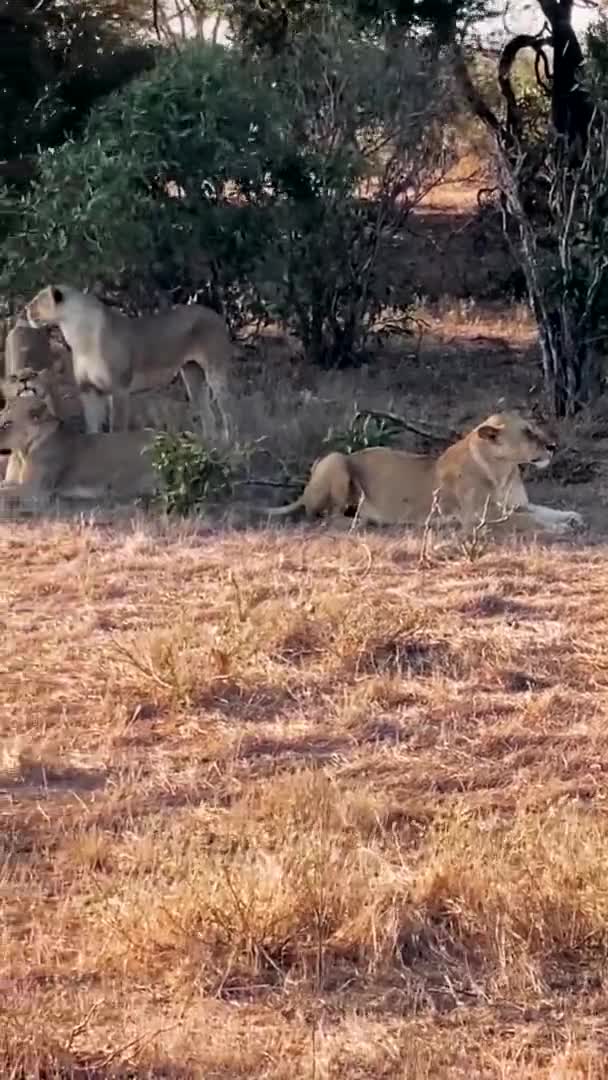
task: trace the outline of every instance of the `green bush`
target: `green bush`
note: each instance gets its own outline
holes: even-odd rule
[[[196,296],[225,312],[233,328],[248,321],[276,319],[299,335],[310,358],[321,365],[349,364],[364,354],[373,322],[383,307],[406,308],[411,298],[407,288],[397,293],[391,260],[396,237],[414,203],[445,165],[450,152],[441,144],[438,113],[446,86],[440,72],[412,45],[387,50],[358,36],[344,17],[328,16],[308,26],[282,60],[246,58],[235,51],[198,42],[159,61],[153,71],[136,79],[93,112],[83,139],[42,156],[42,178],[23,201],[20,224],[4,244],[3,286],[10,294],[27,294],[52,277],[99,288],[134,310]]]
[[[226,497],[232,493],[234,473],[231,463],[217,450],[207,448],[193,433],[172,434],[161,432],[156,435],[152,449],[152,465],[158,477],[159,486],[157,500],[167,514],[185,515],[198,512],[207,502]]]
[[[274,313],[298,334],[309,357],[322,366],[344,365],[367,356],[367,342],[376,318],[385,307],[406,311],[414,289],[399,283],[395,265],[395,243],[411,209],[451,159],[451,146],[443,141],[445,114],[438,123],[438,105],[445,97],[445,76],[411,43],[390,50],[359,34],[346,18],[324,12],[293,38],[288,51],[270,63],[284,100],[292,103],[291,144],[298,149],[300,190],[286,188],[289,198],[277,207],[276,216],[280,225],[277,247],[283,278]]]
[[[266,227],[261,211],[264,204],[265,162],[275,130],[272,95],[221,48],[197,45],[162,59],[150,74],[136,79],[93,112],[83,139],[42,156],[40,181],[23,203],[22,225],[7,246],[7,282],[27,293],[50,277],[74,281],[81,286],[97,284],[108,293],[115,293],[135,309],[145,308],[165,297],[178,301],[200,291],[212,302],[229,301],[233,283],[247,280]],[[241,197],[237,205],[226,197],[227,184]]]

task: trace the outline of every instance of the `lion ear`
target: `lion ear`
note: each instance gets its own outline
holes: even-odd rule
[[[480,438],[491,441],[495,441],[499,436],[502,431],[502,427],[486,423],[481,425],[477,429],[477,433]]]

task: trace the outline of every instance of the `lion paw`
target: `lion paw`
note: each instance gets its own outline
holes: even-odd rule
[[[564,511],[558,521],[555,521],[553,526],[556,531],[561,533],[568,532],[575,530],[579,530],[585,527],[585,521],[581,514],[575,511]]]

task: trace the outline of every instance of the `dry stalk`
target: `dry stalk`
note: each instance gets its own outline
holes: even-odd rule
[[[352,533],[356,528],[358,524],[360,516],[360,512],[365,498],[365,495],[363,491],[361,491],[358,501],[357,507],[351,525],[349,529],[349,533]]]
[[[143,661],[132,651],[113,638],[111,642],[112,648],[125,660],[138,671],[150,680],[165,689],[172,690],[174,685],[168,680],[162,677],[155,669],[152,664],[147,664]]]
[[[440,488],[436,488],[433,493],[431,506],[427,515],[424,526],[418,562],[419,567],[428,566],[430,562],[428,550],[430,542],[433,519],[441,513],[440,506]]]
[[[483,555],[488,549],[488,539],[487,530],[493,526],[501,524],[507,521],[512,517],[513,511],[505,512],[502,516],[495,518],[488,518],[488,513],[491,497],[488,495],[485,501],[481,518],[473,527],[470,539],[465,538],[462,543],[462,551],[471,562],[475,561]]]

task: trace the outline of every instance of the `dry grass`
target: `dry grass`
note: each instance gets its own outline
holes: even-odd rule
[[[555,476],[530,487],[537,499],[582,510],[596,529],[583,543],[465,549],[449,539],[421,563],[421,537],[396,531],[348,535],[294,528],[240,532],[147,519],[0,523],[2,569],[0,677],[0,1076],[9,1080],[161,1080],[470,1080],[601,1080],[606,1074],[608,875],[606,793],[608,693],[608,562],[604,540],[607,485],[601,474],[569,489]],[[316,456],[328,426],[347,422],[355,406],[376,407],[457,427],[529,397],[534,339],[524,311],[454,299],[447,298],[422,310],[424,337],[386,341],[381,365],[318,377],[271,340],[243,363],[238,418],[244,440],[267,436],[250,466],[255,473],[276,470],[277,459],[296,472]],[[560,434],[567,447],[606,458],[605,420],[586,417]],[[466,227],[456,240],[466,272],[493,281],[490,266],[472,258]],[[431,276],[455,276],[454,246],[432,263],[418,250]],[[462,217],[472,208],[444,190],[444,206]]]
[[[0,527],[3,572],[0,776],[0,1074],[7,1077],[389,1078],[483,1077],[585,1080],[604,1076],[608,899],[608,819],[606,815],[608,568],[604,547],[496,548],[472,563],[452,544],[421,569],[418,538],[398,533],[357,537],[302,530],[226,533],[141,520],[122,527],[50,523]]]

